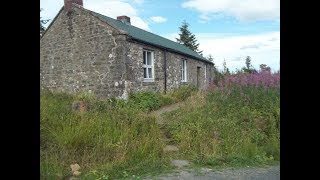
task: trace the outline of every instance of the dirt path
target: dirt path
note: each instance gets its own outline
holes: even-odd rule
[[[202,180],[280,180],[280,166],[278,165],[276,166],[252,168],[230,169],[232,168],[221,170],[214,170],[206,168],[203,168],[199,170],[193,170],[195,169],[189,170],[186,169],[182,170],[176,170],[175,172],[157,177],[147,178],[145,179],[151,180],[149,179],[160,180],[195,180],[193,179]]]
[[[153,111],[152,110],[151,115],[154,115],[156,118],[156,122],[159,124],[163,124],[163,119],[161,115],[162,114],[166,112],[174,111],[175,110],[179,108],[184,102],[178,102],[180,103],[173,104],[166,106],[163,107],[155,111]]]

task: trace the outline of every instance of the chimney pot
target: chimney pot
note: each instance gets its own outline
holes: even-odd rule
[[[124,15],[122,16],[118,16],[117,19],[118,20],[126,24],[130,25],[131,24],[130,19],[130,17]]]

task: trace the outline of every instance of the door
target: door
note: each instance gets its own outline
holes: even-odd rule
[[[197,88],[200,88],[200,81],[201,83],[200,76],[200,71],[201,67],[197,67]]]

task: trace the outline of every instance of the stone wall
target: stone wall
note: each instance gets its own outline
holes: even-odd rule
[[[164,90],[164,73],[163,69],[164,57],[164,51],[158,48],[144,44],[135,42],[130,42],[128,45],[128,52],[127,57],[129,60],[130,64],[128,70],[128,74],[131,74],[129,78],[128,79],[131,83],[130,90],[131,92],[144,91],[150,91],[163,92]],[[146,49],[154,52],[154,82],[144,82],[143,59],[143,50]]]
[[[209,78],[211,77],[210,73],[210,69],[211,65],[202,61],[201,61],[181,55],[176,53],[171,52],[166,56],[168,57],[167,64],[167,72],[168,76],[167,81],[167,89],[170,90],[186,84],[197,86],[197,67],[200,67],[199,76],[199,87],[200,89],[204,89],[208,87],[209,85]],[[184,59],[187,61],[187,82],[181,82],[181,60]],[[206,64],[207,66],[207,70],[205,70],[206,68]]]
[[[127,57],[129,60],[128,74],[132,74],[128,80],[130,83],[130,92],[143,91],[149,91],[164,92],[164,50],[153,46],[131,41],[128,45],[128,52]],[[199,88],[204,89],[208,87],[209,83],[210,77],[212,77],[212,65],[207,63],[184,56],[177,53],[171,52],[167,52],[167,90],[169,91],[182,85],[191,84],[197,86],[197,67],[200,67],[199,78]],[[154,52],[154,66],[155,78],[154,82],[144,82],[143,71],[143,50],[145,49],[150,50]],[[181,60],[186,58],[187,62],[187,82],[181,82]]]
[[[51,26],[40,40],[40,77],[41,87],[47,87],[51,90],[73,93],[78,92],[90,92],[95,94],[99,97],[122,96],[125,85],[126,75],[124,53],[125,55],[125,40],[126,36],[121,34],[118,30],[112,27],[89,14],[89,12],[77,8],[73,8],[73,13],[69,14],[66,11],[62,10]]]
[[[54,91],[60,91],[72,93],[82,92],[93,93],[99,97],[105,98],[114,96],[126,99],[131,92],[144,91],[149,91],[164,92],[165,87],[164,84],[164,50],[153,46],[131,40],[128,41],[127,37],[124,33],[91,15],[89,11],[80,8],[73,8],[73,13],[68,13],[62,10],[40,40],[40,76],[41,88],[46,87]],[[200,67],[200,88],[206,88],[209,83],[209,78],[213,76],[209,72],[210,65],[207,66],[207,73],[205,76],[205,66],[207,63],[187,57],[171,52],[167,52],[167,91],[171,90],[185,84],[190,84],[197,85],[197,67]],[[143,71],[143,49],[147,49],[154,52],[154,82],[144,82]],[[181,82],[181,58],[187,59],[187,82]]]

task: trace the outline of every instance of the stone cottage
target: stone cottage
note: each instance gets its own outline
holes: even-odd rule
[[[83,8],[83,0],[64,0],[64,5],[48,27],[44,33],[40,40],[40,78],[41,88],[47,88],[53,91],[62,91],[71,93],[80,92],[85,92],[94,93],[97,97],[105,98],[113,96],[127,99],[129,93],[140,91],[148,91],[165,92],[186,84],[192,84],[204,90],[208,86],[213,77],[213,63],[207,60],[196,52],[191,50],[185,46],[131,25],[129,16],[119,16],[115,19],[111,18]]]

